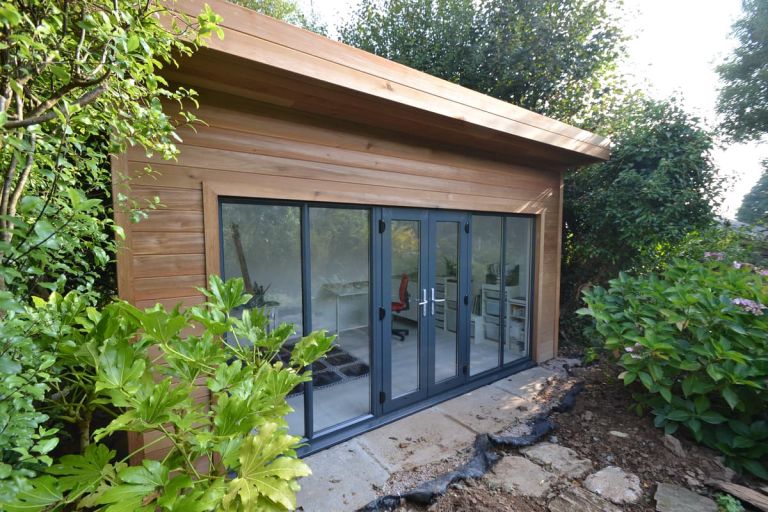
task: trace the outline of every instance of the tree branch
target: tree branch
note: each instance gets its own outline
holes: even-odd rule
[[[17,206],[25,187],[34,164],[34,160],[37,135],[33,133],[30,136],[30,148],[27,154],[25,165],[20,175],[13,193],[8,204],[8,215],[15,216]]]
[[[7,121],[3,127],[7,129],[21,128],[43,123],[51,120],[56,117],[56,113],[52,111],[48,111],[47,113],[19,120]],[[100,86],[84,94],[72,104],[81,107],[85,106],[96,100],[106,89],[104,86]]]

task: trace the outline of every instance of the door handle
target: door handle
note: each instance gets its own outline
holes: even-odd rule
[[[422,307],[422,316],[426,317],[427,311],[427,303],[428,305],[427,293],[426,289],[422,289],[422,301],[417,304]]]
[[[435,289],[431,287],[431,313],[434,317],[435,311],[435,303],[439,302],[441,303],[446,301],[446,299],[436,299],[435,296]]]

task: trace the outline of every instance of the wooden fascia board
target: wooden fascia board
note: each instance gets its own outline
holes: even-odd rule
[[[609,140],[599,136],[404,66],[221,0],[188,0],[175,4],[176,8],[194,16],[207,2],[223,18],[224,40],[213,37],[209,42],[209,48],[278,69],[285,70],[323,82],[496,131],[505,134],[587,156],[592,161],[606,160],[610,155]]]

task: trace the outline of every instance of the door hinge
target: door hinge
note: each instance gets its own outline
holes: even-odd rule
[[[464,305],[468,305],[468,295],[465,295],[463,299]]]
[[[379,233],[384,233],[386,228],[386,224],[385,221],[380,219],[379,222]]]
[[[380,307],[379,310],[379,320],[383,320],[385,318],[386,314],[386,309],[382,307]]]
[[[462,368],[462,371],[465,376],[468,374],[468,365],[466,364],[464,364]]]
[[[470,226],[469,222],[466,222],[464,226],[465,233],[469,234],[470,232]]]
[[[384,391],[380,391],[379,396],[379,400],[381,404],[385,403],[386,399],[386,394]]]

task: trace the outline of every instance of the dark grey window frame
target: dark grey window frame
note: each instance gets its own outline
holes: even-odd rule
[[[377,312],[382,306],[382,237],[378,229],[386,206],[249,198],[229,196],[218,196],[219,219],[222,219],[222,204],[267,205],[301,207],[301,233],[302,336],[312,332],[310,227],[309,211],[311,207],[365,210],[369,211],[369,274],[371,283],[369,289],[369,333],[371,362],[370,397],[371,412],[316,432],[313,427],[313,387],[311,382],[304,384],[304,445],[298,451],[302,457],[329,447],[373,429],[528,368],[535,366],[532,357],[532,322],[536,313],[533,298],[535,294],[537,224],[535,215],[452,210],[427,210],[439,212],[453,212],[467,215],[470,229],[461,254],[471,265],[472,231],[471,227],[473,217],[483,215],[502,217],[502,269],[505,262],[507,218],[531,218],[531,237],[528,298],[529,309],[526,330],[528,348],[526,356],[504,364],[504,342],[500,343],[500,365],[471,376],[467,373],[463,383],[421,401],[385,413],[379,397],[383,390],[384,375],[382,366],[384,327],[387,323],[379,319]],[[468,339],[471,322],[470,308],[466,308],[461,318],[464,324],[461,329],[464,334],[460,339]],[[219,225],[220,260],[223,274],[224,251],[223,228]],[[458,349],[465,352],[468,364],[469,344],[465,341]],[[500,325],[501,330],[506,337],[506,326]],[[469,286],[468,274],[464,286]]]

